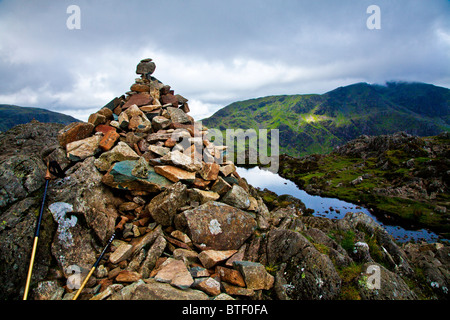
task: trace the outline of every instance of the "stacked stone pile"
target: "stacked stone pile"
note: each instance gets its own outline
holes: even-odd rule
[[[136,73],[140,75],[125,96],[114,99],[99,111],[90,115],[88,123],[74,123],[61,130],[58,139],[71,163],[82,162],[86,159],[93,158],[93,164],[102,175],[101,182],[112,189],[113,194],[122,199],[114,217],[121,216],[127,220],[118,240],[114,241],[111,254],[100,270],[106,270],[104,279],[99,280],[101,293],[95,299],[103,299],[112,294],[110,286],[116,284],[124,285],[141,280],[153,279],[159,282],[168,283],[179,289],[197,288],[210,296],[217,296],[223,293],[233,296],[254,296],[258,291],[272,289],[274,279],[261,263],[244,260],[246,241],[253,235],[256,229],[265,230],[269,227],[268,210],[261,198],[257,196],[237,173],[234,163],[226,160],[226,146],[217,146],[208,140],[206,128],[189,116],[188,100],[152,76],[155,66],[151,59],[144,59],[138,64]],[[86,293],[94,293],[87,288]]]

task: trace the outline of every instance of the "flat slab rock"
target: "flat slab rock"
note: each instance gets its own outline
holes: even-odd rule
[[[187,234],[195,245],[203,249],[222,250],[237,250],[253,233],[257,225],[255,219],[248,213],[236,208],[220,202],[210,201],[194,209],[184,211],[176,217],[175,222],[177,229],[181,230]]]
[[[119,189],[132,190],[137,190],[153,192],[158,192],[172,185],[172,183],[164,177],[156,173],[152,167],[148,168],[147,178],[141,178],[133,175],[133,171],[139,162],[135,160],[127,160],[125,161],[117,162],[112,167],[102,178],[102,182],[111,187]]]

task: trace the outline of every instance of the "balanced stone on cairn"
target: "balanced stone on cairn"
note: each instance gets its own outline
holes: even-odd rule
[[[143,77],[150,79],[151,74],[155,71],[156,66],[154,62],[153,63],[151,58],[148,58],[146,59],[141,60],[136,69],[136,73],[141,75]]]

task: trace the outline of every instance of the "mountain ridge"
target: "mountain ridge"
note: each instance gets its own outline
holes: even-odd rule
[[[335,147],[351,140],[362,134],[374,135],[385,134],[392,134],[399,131],[404,131],[410,134],[421,136],[435,135],[450,130],[450,89],[420,82],[388,82],[384,85],[372,84],[361,82],[335,89],[323,94],[306,94],[269,96],[235,102],[221,109],[210,117],[202,120],[204,125],[222,130],[229,128],[256,129],[280,129],[280,152],[293,156],[301,156],[313,153],[328,153]]]
[[[40,122],[49,123],[60,123],[66,125],[72,122],[78,122],[81,121],[71,116],[61,113],[53,111],[48,110],[43,108],[25,107],[18,106],[14,105],[4,104],[0,104],[0,132],[6,131],[19,124],[24,124],[29,122],[34,119]]]

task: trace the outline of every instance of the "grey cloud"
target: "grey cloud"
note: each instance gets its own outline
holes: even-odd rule
[[[389,80],[425,81],[450,87],[450,3],[444,0],[426,1],[410,0],[406,1],[368,0],[358,1],[238,0],[220,1],[203,0],[189,1],[174,0],[156,1],[32,1],[2,0],[0,5],[0,99],[10,99],[24,87],[37,98],[22,101],[34,101],[41,107],[63,108],[81,114],[83,109],[90,110],[108,101],[108,94],[115,96],[127,91],[135,76],[134,69],[140,58],[151,56],[158,66],[154,75],[191,100],[196,101],[199,109],[207,107],[210,111],[233,101],[273,94],[322,93],[335,87],[361,81],[382,83]],[[382,30],[366,29],[366,7],[375,3],[381,7]],[[66,29],[66,7],[75,3],[81,7],[81,30]]]

